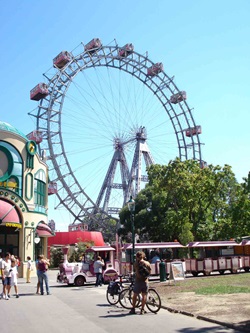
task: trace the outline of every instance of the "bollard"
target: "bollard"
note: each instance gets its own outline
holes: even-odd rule
[[[166,265],[164,261],[162,259],[160,263],[159,262],[160,276],[160,280],[161,282],[166,281]]]

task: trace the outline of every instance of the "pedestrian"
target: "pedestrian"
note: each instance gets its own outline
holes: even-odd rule
[[[159,252],[156,251],[154,255],[151,260],[152,265],[154,263],[156,263],[161,261],[161,260],[159,256]]]
[[[44,295],[44,287],[43,282],[45,282],[45,286],[47,294],[47,295],[51,295],[49,288],[48,278],[47,271],[48,267],[50,264],[49,260],[47,260],[42,254],[38,256],[38,265],[37,263],[38,271],[37,270],[39,279],[41,295]]]
[[[5,256],[5,260],[2,261],[2,269],[3,287],[3,299],[9,300],[9,293],[11,285],[11,273],[10,271],[11,267],[11,263],[10,258],[11,256],[9,252],[7,252]]]
[[[96,281],[95,286],[98,287],[98,285],[102,286],[102,269],[105,264],[101,257],[99,256],[98,256],[96,261],[94,263],[94,272],[96,275]]]
[[[20,264],[20,258],[17,256],[15,256],[16,263],[17,271],[18,271]]]
[[[3,259],[1,253],[0,254],[0,272],[2,284],[2,291],[0,295],[0,300],[3,296],[3,288],[4,284],[3,271],[2,272],[3,268]]]
[[[10,268],[11,276],[11,286],[14,286],[15,294],[16,298],[19,298],[18,290],[17,285],[18,272],[17,267],[16,261],[15,259],[11,259],[11,270]],[[10,295],[10,290],[9,293]]]
[[[35,263],[36,264],[36,268],[37,278],[38,279],[37,282],[37,287],[36,294],[39,294],[40,288],[40,284],[38,272],[38,266],[39,256],[38,256]]]
[[[30,277],[32,269],[32,265],[31,258],[30,256],[27,256],[27,268],[26,279],[26,283],[31,283]]]
[[[149,262],[145,260],[145,253],[139,250],[136,254],[136,260],[134,264],[135,277],[135,281],[133,289],[132,308],[130,311],[130,314],[135,314],[135,307],[137,299],[138,298],[140,293],[142,294],[141,309],[141,314],[144,314],[145,312],[144,308],[146,303],[148,290],[149,286],[148,281],[148,277],[144,277],[146,276],[141,274],[141,267],[146,267],[144,268],[148,271],[148,275],[150,274],[151,268],[150,264]]]

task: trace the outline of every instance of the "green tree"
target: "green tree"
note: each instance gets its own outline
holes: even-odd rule
[[[70,262],[80,262],[82,259],[82,257],[85,253],[87,249],[94,245],[94,242],[90,241],[84,242],[83,243],[80,237],[78,240],[77,238],[77,242],[75,246],[71,247],[68,256],[69,257],[68,260]]]
[[[235,238],[243,234],[249,234],[250,230],[249,214],[249,194],[247,190],[248,180],[243,184],[238,183],[230,166],[226,165],[223,167],[210,165],[202,169],[197,161],[189,160],[183,162],[177,159],[166,165],[153,165],[148,170],[149,183],[138,195],[136,199],[135,214],[135,232],[139,234],[140,239],[146,238],[151,241],[172,241],[177,238],[182,244],[195,240],[217,240]],[[125,237],[131,229],[130,216],[126,206],[120,213],[120,220],[123,227],[118,232]]]
[[[61,247],[51,247],[50,250],[50,263],[51,263],[50,267],[53,268],[59,267],[59,264],[63,262],[63,253]]]
[[[115,238],[117,230],[117,220],[110,218],[109,220],[106,216],[105,219],[102,219],[101,216],[97,217],[97,219],[95,220],[91,220],[87,218],[85,220],[86,224],[90,226],[89,229],[89,231],[99,231],[102,233],[104,241],[107,243],[107,242],[111,243],[115,241]]]

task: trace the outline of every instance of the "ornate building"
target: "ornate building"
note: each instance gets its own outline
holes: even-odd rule
[[[0,253],[3,257],[6,251],[21,258],[22,262],[19,272],[21,277],[26,270],[27,256],[35,260],[38,254],[43,254],[47,257],[47,237],[53,236],[53,232],[48,225],[48,217],[47,213],[48,207],[48,171],[46,163],[40,157],[37,151],[37,145],[35,141],[29,139],[17,129],[6,123],[0,121]],[[32,274],[37,274],[34,270]]]

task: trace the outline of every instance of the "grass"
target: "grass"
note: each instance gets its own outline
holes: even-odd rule
[[[221,294],[225,294],[244,293],[250,293],[250,288],[248,287],[244,287],[221,285],[216,285],[218,286],[210,287],[204,287],[196,290],[195,293],[197,294],[206,295]]]
[[[191,278],[189,277],[182,281],[174,281],[167,282],[163,285],[157,283],[157,290],[160,289],[159,291],[164,288],[168,294],[175,293],[188,292],[192,292],[196,294],[205,295],[227,294],[240,293],[250,293],[250,283],[249,285],[250,277],[250,273],[241,273],[237,274],[230,274],[220,275],[202,276],[202,275],[195,278]]]

